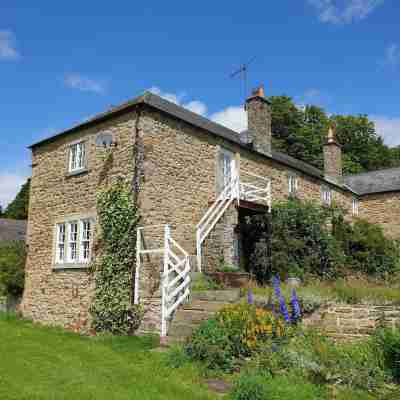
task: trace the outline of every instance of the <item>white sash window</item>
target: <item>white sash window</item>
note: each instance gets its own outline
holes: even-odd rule
[[[332,193],[331,189],[327,187],[323,187],[322,189],[321,198],[322,196],[322,201],[324,205],[331,206],[332,202]]]
[[[94,219],[90,218],[83,219],[79,219],[69,220],[56,224],[55,255],[55,263],[61,266],[63,265],[77,265],[77,266],[89,263],[91,258],[91,251],[94,223]]]
[[[63,263],[65,258],[65,224],[63,223],[59,223],[61,224],[57,224],[57,234],[56,255],[56,263]]]
[[[85,168],[85,156],[86,158],[85,142],[80,142],[74,144],[70,146],[69,159],[69,172],[73,172],[81,170]]]
[[[297,193],[298,189],[298,181],[297,176],[293,175],[289,175],[288,178],[288,189],[289,195],[294,195]]]
[[[358,216],[359,214],[359,202],[357,198],[355,196],[352,200],[352,212],[353,216]]]

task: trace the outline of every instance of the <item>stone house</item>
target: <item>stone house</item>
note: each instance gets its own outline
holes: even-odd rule
[[[271,148],[271,119],[270,104],[261,87],[247,99],[248,130],[242,135],[148,92],[61,133],[32,145],[32,171],[28,231],[28,258],[26,270],[26,286],[22,307],[25,316],[44,323],[85,331],[90,323],[89,308],[93,294],[93,280],[87,269],[91,258],[96,225],[96,193],[105,185],[122,176],[132,182],[143,225],[138,232],[135,301],[145,306],[144,330],[160,331],[164,336],[174,312],[190,294],[190,270],[213,272],[221,262],[239,266],[242,258],[239,223],[248,214],[268,211],[274,201],[284,199],[293,194],[302,199],[316,200],[326,204],[336,203],[348,211],[348,216],[359,216],[381,224],[389,235],[400,236],[400,188],[399,169],[343,177],[340,146],[331,131],[324,147],[325,167],[323,171]]]

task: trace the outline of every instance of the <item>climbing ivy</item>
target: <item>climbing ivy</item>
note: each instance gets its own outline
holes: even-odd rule
[[[91,270],[94,272],[96,285],[94,302],[91,308],[91,312],[93,319],[93,328],[98,332],[107,332],[120,335],[130,334],[139,327],[143,313],[141,307],[133,305],[133,292],[136,243],[136,229],[139,219],[138,212],[128,183],[120,178],[116,183],[99,192],[97,199],[97,205],[99,236],[98,243],[99,253],[94,262]]]

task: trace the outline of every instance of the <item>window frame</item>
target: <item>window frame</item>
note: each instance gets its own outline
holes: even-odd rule
[[[68,159],[68,173],[72,174],[86,170],[87,166],[86,160],[87,156],[86,141],[84,140],[78,140],[80,141],[73,142],[69,144]],[[74,158],[74,149],[76,149],[76,154]],[[78,164],[78,160],[80,161]]]
[[[352,200],[352,215],[356,217],[359,216],[359,199],[357,197],[353,197]]]
[[[295,174],[288,174],[288,195],[291,196],[296,196],[298,192],[298,176]]]
[[[326,186],[322,186],[321,191],[321,197],[323,205],[327,206],[331,206],[332,204],[332,196],[333,198],[332,190],[330,187]]]
[[[83,215],[66,218],[56,221],[54,230],[55,234],[53,254],[53,259],[54,269],[83,268],[87,268],[92,259],[92,251],[96,221],[92,215]],[[60,230],[63,225],[64,229],[64,236],[62,239]],[[89,230],[88,232],[85,224],[89,224]],[[59,250],[61,245],[63,245],[63,250]],[[59,257],[62,252],[63,254],[63,258]]]

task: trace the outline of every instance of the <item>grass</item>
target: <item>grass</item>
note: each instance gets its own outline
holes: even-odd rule
[[[370,282],[366,280],[359,280],[347,281],[340,280],[331,283],[321,282],[317,282],[309,283],[296,289],[298,296],[304,299],[318,299],[322,302],[335,302],[349,304],[355,304],[359,303],[380,305],[387,304],[391,304],[400,305],[400,289],[396,287],[388,287],[383,283]],[[255,287],[254,294],[269,297],[272,293],[273,289],[269,287]],[[290,297],[291,288],[283,284],[282,291],[286,297]]]
[[[104,337],[92,338],[84,337],[58,329],[41,327],[0,313],[0,399],[5,400],[56,400],[68,399],[91,400],[136,399],[140,400],[177,399],[216,399],[200,383],[200,379],[194,368],[187,367],[176,370],[167,367],[164,354],[151,350],[158,346],[156,337]]]

